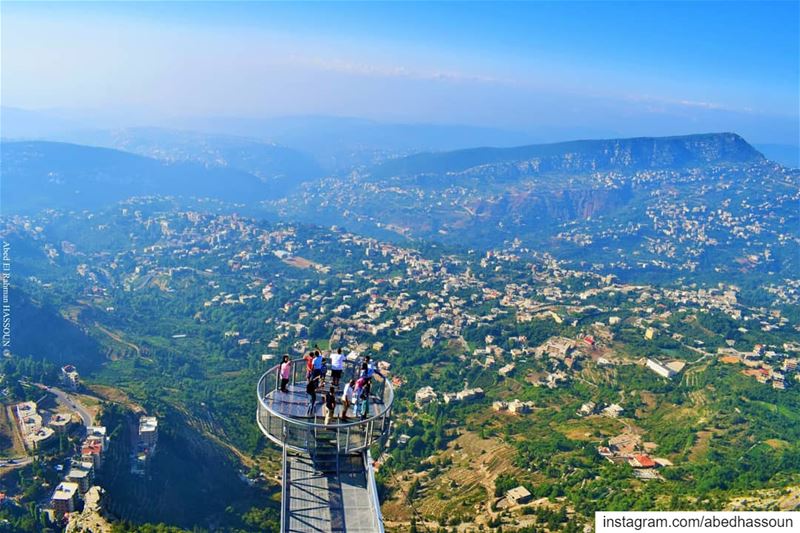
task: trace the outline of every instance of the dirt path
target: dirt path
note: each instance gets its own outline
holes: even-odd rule
[[[95,321],[94,326],[103,333],[116,342],[125,346],[132,348],[136,352],[137,356],[141,357],[146,360],[152,362],[151,358],[144,357],[142,356],[140,347],[124,339],[118,334],[106,328]]]
[[[697,440],[693,446],[688,457],[689,462],[696,462],[703,458],[708,450],[710,441],[713,436],[713,432],[706,430],[697,432]]]
[[[3,425],[11,429],[9,436],[12,442],[11,452],[8,456],[15,457],[21,457],[26,455],[26,451],[24,446],[22,437],[13,409],[13,405],[7,405],[3,410],[2,416],[5,418],[2,421]]]

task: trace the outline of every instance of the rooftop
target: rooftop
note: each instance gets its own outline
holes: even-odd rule
[[[73,498],[79,489],[79,484],[72,482],[61,482],[56,488],[51,499],[56,500],[68,500]]]
[[[148,432],[152,432],[157,431],[158,422],[156,417],[144,416],[140,418],[139,425],[139,433]]]

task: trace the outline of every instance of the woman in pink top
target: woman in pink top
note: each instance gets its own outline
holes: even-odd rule
[[[287,354],[283,356],[283,361],[280,366],[280,392],[288,393],[287,385],[289,381],[291,373],[291,363]]]

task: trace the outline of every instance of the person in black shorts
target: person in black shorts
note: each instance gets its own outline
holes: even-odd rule
[[[309,396],[308,407],[307,412],[307,416],[313,416],[315,411],[316,403],[316,392],[320,382],[319,376],[313,376],[307,383],[306,391]]]
[[[325,415],[324,424],[329,425],[332,421],[335,415],[336,403],[336,399],[335,388],[332,384],[329,389],[325,395]]]

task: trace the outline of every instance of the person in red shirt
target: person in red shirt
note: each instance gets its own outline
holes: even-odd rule
[[[306,362],[307,375],[306,377],[307,381],[311,379],[313,368],[313,363],[315,355],[313,351],[308,353],[303,357]]]

